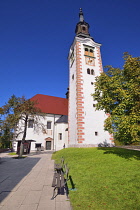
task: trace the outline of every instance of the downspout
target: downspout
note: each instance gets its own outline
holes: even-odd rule
[[[55,134],[55,113],[54,116],[54,124],[53,128],[54,126],[53,133],[53,151],[55,148],[55,138],[54,140]]]

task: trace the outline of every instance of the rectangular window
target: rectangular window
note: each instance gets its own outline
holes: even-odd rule
[[[36,143],[35,146],[35,148],[41,148],[41,143]]]
[[[52,122],[51,121],[47,121],[47,129],[51,129],[51,124]]]
[[[58,139],[61,140],[62,140],[62,133],[59,133],[58,135]]]
[[[28,128],[33,128],[34,120],[29,120],[28,123]]]
[[[98,136],[98,132],[96,130],[95,135],[96,136]]]
[[[73,73],[72,78],[74,81],[74,75]]]

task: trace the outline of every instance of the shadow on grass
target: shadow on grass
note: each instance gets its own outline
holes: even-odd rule
[[[75,185],[73,181],[71,174],[69,177],[71,188],[71,190],[77,189],[75,187]]]
[[[98,150],[103,150],[104,152],[104,154],[113,154],[126,159],[131,160],[131,158],[133,158],[137,160],[140,160],[140,151],[126,149],[113,147],[98,147]]]

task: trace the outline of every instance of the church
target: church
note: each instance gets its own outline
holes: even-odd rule
[[[44,117],[38,115],[40,123],[36,124],[35,123],[34,119],[30,118],[28,122],[28,126],[27,130],[26,141],[24,148],[27,152],[38,150],[38,149],[45,150],[52,150],[56,151],[64,148],[71,147],[98,147],[100,144],[105,142],[112,146],[113,142],[113,136],[106,131],[104,131],[104,120],[108,117],[103,110],[99,111],[95,109],[96,102],[93,98],[91,94],[95,93],[94,92],[94,88],[95,78],[100,75],[103,71],[101,55],[100,50],[101,44],[95,42],[93,38],[89,33],[89,24],[85,22],[83,13],[81,8],[79,14],[79,21],[76,26],[75,33],[75,37],[73,42],[70,48],[68,57],[69,63],[69,86],[68,91],[65,98],[50,96],[46,95],[38,94],[32,97],[31,100],[36,101],[42,113],[46,113]],[[15,151],[18,150],[21,142],[21,135],[13,143],[13,147]]]

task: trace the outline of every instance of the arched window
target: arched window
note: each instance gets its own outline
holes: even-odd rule
[[[88,67],[87,72],[87,74],[90,74],[90,69]]]
[[[85,55],[90,56],[90,57],[94,57],[94,48],[91,48],[91,47],[85,46],[84,49],[85,50]],[[83,31],[86,30],[86,27],[82,27],[82,29]],[[84,29],[85,28],[85,29]]]
[[[93,51],[94,50],[90,49],[89,56],[92,56],[93,58]]]
[[[91,75],[94,75],[94,70],[92,68],[91,73]]]
[[[85,48],[85,55],[88,55],[88,48]]]
[[[86,30],[87,29],[83,26],[82,28],[84,32]]]

